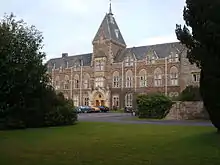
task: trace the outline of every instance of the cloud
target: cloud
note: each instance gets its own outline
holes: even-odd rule
[[[158,36],[147,38],[143,40],[138,44],[137,45],[137,46],[150,45],[161,44],[163,43],[176,42],[178,41],[175,34],[169,34],[171,35]]]

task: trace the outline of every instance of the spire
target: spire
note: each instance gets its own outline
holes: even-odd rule
[[[112,10],[111,4],[111,0],[110,0],[109,9],[109,14],[113,15]]]

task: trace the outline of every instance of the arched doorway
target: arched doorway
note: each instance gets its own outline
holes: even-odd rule
[[[102,93],[98,92],[94,94],[93,100],[94,106],[105,106],[105,99]]]

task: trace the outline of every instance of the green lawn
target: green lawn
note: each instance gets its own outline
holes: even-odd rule
[[[215,133],[215,129],[211,127],[175,126],[147,125],[135,124],[91,123],[84,122],[73,126],[23,130],[9,131],[4,131],[0,132],[0,164],[3,165],[145,165],[149,164],[154,165],[220,165],[220,136]]]

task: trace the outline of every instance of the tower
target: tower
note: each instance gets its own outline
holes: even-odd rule
[[[122,50],[126,48],[126,44],[121,33],[119,28],[115,20],[114,16],[112,12],[111,2],[110,1],[109,11],[105,16],[94,38],[92,42],[93,46],[93,63],[95,59],[95,58],[102,57],[106,57],[107,61],[107,62],[111,64],[113,62],[114,58],[120,50]]]
[[[95,89],[92,94],[93,96],[98,95],[95,93],[99,93],[100,99],[93,99],[93,105],[100,105],[104,104],[108,106],[110,105],[110,92],[109,88],[111,85],[111,74],[112,64],[114,61],[115,56],[117,56],[120,52],[126,48],[126,44],[123,38],[119,28],[116,22],[112,12],[111,3],[110,4],[109,11],[105,16],[92,42],[93,46],[93,50],[92,59],[91,65],[94,70],[93,74],[94,82],[94,89]],[[104,100],[101,100],[103,96]]]

